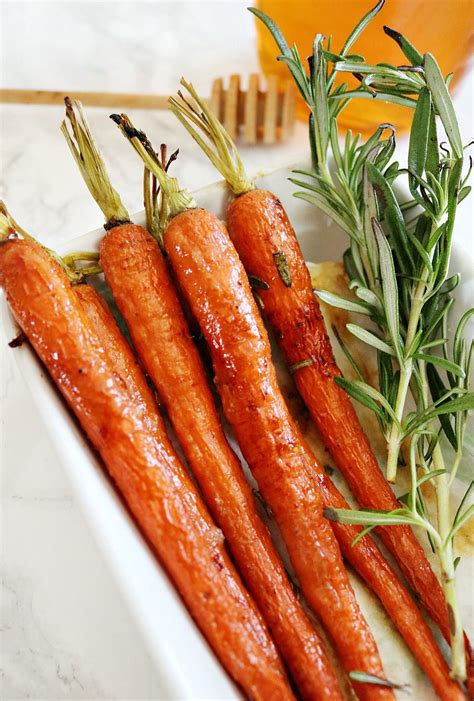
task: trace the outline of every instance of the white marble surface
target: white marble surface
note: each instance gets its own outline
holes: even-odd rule
[[[97,550],[37,414],[2,335],[1,367],[2,593],[0,697],[7,699],[121,699],[162,698],[159,682],[146,649]],[[63,2],[1,2],[2,48],[0,71],[2,86],[9,87],[155,92],[166,94],[174,89],[182,73],[192,80],[204,95],[214,77],[238,71],[244,76],[257,68],[253,22],[242,2]],[[102,217],[82,183],[59,131],[62,108],[7,106],[1,109],[1,194],[20,223],[53,247],[99,225]],[[88,115],[117,186],[131,212],[141,209],[141,170],[137,158],[107,117],[110,110],[88,109]],[[182,149],[175,171],[183,183],[193,190],[217,178],[213,170],[169,114],[137,112],[131,116],[154,139]],[[283,147],[242,149],[249,171],[291,161],[306,150],[306,129],[299,124],[292,139]],[[459,94],[465,126],[472,124],[472,105],[464,90]]]

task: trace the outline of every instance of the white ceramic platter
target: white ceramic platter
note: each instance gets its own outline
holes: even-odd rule
[[[65,470],[92,531],[148,645],[159,675],[166,699],[210,700],[229,701],[240,698],[239,692],[225,674],[198,630],[162,569],[150,551],[107,478],[84,436],[28,344],[14,350],[14,355],[29,387]],[[291,167],[257,177],[256,185],[269,189],[279,196],[288,212],[302,245],[306,259],[313,261],[340,260],[347,243],[347,236],[313,207],[291,196],[295,187],[287,180]],[[434,698],[428,684],[386,618],[379,614],[374,629],[388,675],[415,684],[414,697],[420,700]],[[467,231],[464,243],[455,244],[452,268],[462,272],[464,282],[457,292],[457,304],[460,309],[467,307],[473,291],[474,281],[472,259],[466,258]],[[197,203],[223,217],[228,194],[223,183],[218,183],[195,193]],[[105,232],[101,228],[68,243],[66,251],[95,249]],[[3,297],[1,298],[2,316],[7,336],[13,338],[18,330]],[[374,605],[373,599],[355,579],[355,584],[364,611]],[[143,223],[143,213],[133,218],[138,223]]]

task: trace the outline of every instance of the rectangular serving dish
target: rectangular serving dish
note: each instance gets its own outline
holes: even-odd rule
[[[166,699],[231,701],[242,697],[226,675],[194,623],[163,570],[151,552],[108,479],[81,431],[32,350],[27,344],[15,350],[15,357],[73,488],[75,496],[83,511],[95,538],[148,645]],[[306,259],[311,261],[340,260],[347,245],[347,236],[324,215],[306,203],[293,197],[294,186],[288,180],[292,166],[256,177],[256,186],[271,190],[282,200],[298,235]],[[472,259],[466,255],[469,228],[465,226],[466,242],[458,241],[455,246],[452,267],[463,273],[463,283],[456,293],[459,310],[465,308],[473,295],[474,280]],[[223,182],[218,182],[195,193],[196,202],[223,218],[229,194]],[[67,243],[63,253],[78,250],[95,250],[105,231],[101,228]],[[3,295],[0,304],[7,337],[13,338],[18,330]],[[417,699],[432,698],[424,682]],[[379,632],[378,641],[386,650],[391,641],[382,640]],[[141,212],[132,219],[138,223],[145,223]],[[400,649],[399,641],[394,647]]]

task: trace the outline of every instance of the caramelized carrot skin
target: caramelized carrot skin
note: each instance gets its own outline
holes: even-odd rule
[[[296,385],[338,467],[347,480],[360,505],[369,508],[388,510],[399,508],[399,503],[380,469],[348,395],[337,384],[333,378],[342,375],[335,361],[320,309],[312,289],[310,276],[293,229],[279,200],[270,191],[254,190],[234,200],[228,209],[229,232],[248,273],[260,277],[269,285],[269,290],[258,290],[264,305],[264,314],[272,328],[290,366],[305,360],[311,360],[312,364],[296,371],[294,377]],[[444,637],[449,641],[449,628],[446,605],[441,587],[418,541],[409,526],[390,526],[377,529],[384,543],[396,559],[407,580],[443,633]],[[291,287],[286,287],[278,272],[273,255],[277,250],[284,253],[291,276]]]
[[[107,349],[107,353],[115,371],[126,387],[134,402],[141,404],[149,422],[151,430],[161,436],[162,426],[155,399],[138,360],[122,334],[114,317],[109,307],[101,295],[89,283],[73,287],[74,292],[79,299],[84,312],[94,332],[97,336],[103,348]]]
[[[430,677],[439,697],[446,701],[461,701],[464,697],[458,685],[449,678],[449,669],[418,609],[372,540],[366,536],[355,548],[352,543],[360,529],[354,526],[333,524],[342,552],[382,601],[388,613],[416,655],[420,665]],[[294,596],[285,596],[288,587],[280,583],[282,568],[278,560],[276,566],[270,556],[275,553],[271,544],[265,549],[268,533],[255,511],[249,490],[239,466],[236,476],[231,472],[232,480],[222,479],[222,483],[228,488],[226,493],[221,493],[225,503],[239,508],[225,510],[232,525],[242,521],[242,528],[235,527],[235,539],[245,539],[240,551],[232,550],[237,560],[247,558],[251,568],[256,561],[261,563],[262,569],[271,568],[271,579],[275,586],[274,590],[262,583],[263,595],[268,596],[272,602],[278,597],[291,622],[298,631],[301,627],[299,610],[294,611]],[[107,351],[115,369],[133,397],[145,399],[151,416],[157,413],[154,398],[135,357],[122,335],[108,306],[94,288],[88,284],[73,288],[101,344]],[[311,661],[321,683],[316,696],[310,682],[315,675],[301,674],[296,676],[303,698],[337,699],[341,697],[332,675],[328,675],[318,655],[303,652],[298,659],[296,655],[288,660],[294,671]],[[348,508],[347,504],[319,464],[317,482],[325,505],[335,508]],[[306,637],[303,632],[299,639],[302,646],[314,646],[317,652],[318,638],[314,641],[309,633]],[[244,481],[244,486],[235,494],[236,488],[230,489],[234,481]],[[122,251],[127,248],[121,235],[117,243]],[[140,241],[132,239],[133,251],[137,250]],[[250,497],[249,504],[243,499],[237,500],[238,494]],[[181,328],[180,314],[175,317],[175,324]],[[167,309],[164,304],[160,309],[160,318]],[[241,572],[246,578],[246,569],[241,567]]]
[[[312,457],[305,447],[278,388],[267,337],[254,302],[243,267],[223,225],[216,217],[202,210],[192,210],[175,216],[164,234],[164,243],[177,279],[210,347],[217,384],[225,412],[265,499],[275,515],[306,598],[320,617],[333,640],[346,670],[361,670],[381,676],[383,671],[374,639],[359,609],[329,524],[323,516],[321,499],[315,485],[311,466]],[[360,699],[394,699],[392,690],[367,684],[353,684]]]
[[[195,489],[173,450],[160,419],[160,440],[152,433],[142,404],[135,402],[114,370],[106,351],[88,323],[79,300],[61,269],[39,245],[15,238],[0,246],[0,279],[15,317],[104,461],[111,476],[152,547],[163,563],[204,634],[230,674],[252,699],[294,699],[274,647],[258,612],[239,579],[225,551],[221,531],[215,527]]]
[[[297,599],[267,530],[257,513],[253,497],[238,460],[228,444],[222,429],[201,359],[190,335],[184,315],[162,254],[153,238],[141,227],[129,225],[113,228],[101,242],[100,259],[115,300],[127,324],[137,350],[165,405],[179,441],[213,516],[222,529],[237,564],[304,698],[310,701],[336,701],[342,699],[336,678],[318,635]]]
[[[430,630],[415,603],[370,536],[363,537],[354,547],[352,543],[361,531],[361,527],[333,522],[333,529],[344,556],[378,597],[393,622],[403,637],[421,667],[430,679],[439,698],[445,701],[464,701],[465,696],[459,685],[450,678],[448,666]],[[315,469],[316,481],[325,506],[335,508],[351,508],[332,482],[320,464],[316,462]]]

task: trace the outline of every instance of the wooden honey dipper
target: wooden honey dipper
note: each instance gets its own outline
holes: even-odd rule
[[[211,96],[206,100],[234,140],[241,138],[245,144],[255,144],[259,141],[269,144],[285,140],[291,133],[295,119],[295,92],[292,84],[288,83],[283,89],[279,89],[277,75],[268,76],[266,90],[260,90],[260,78],[258,74],[250,74],[247,91],[242,90],[240,75],[236,74],[230,77],[228,88],[224,88],[223,78],[216,78],[212,85]],[[74,91],[58,91],[4,88],[0,90],[0,103],[29,104],[63,104],[65,94],[89,106],[131,109],[168,109],[168,97],[155,95]]]

